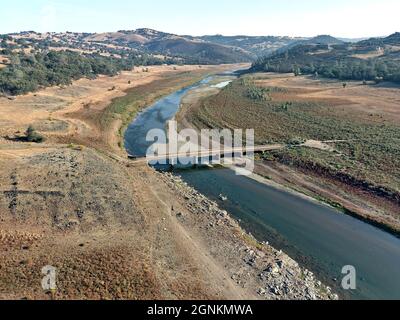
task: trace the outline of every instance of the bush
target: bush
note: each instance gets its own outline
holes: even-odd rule
[[[44,141],[44,137],[37,132],[36,131],[33,126],[29,126],[26,132],[26,139],[28,142],[41,143]]]
[[[288,143],[289,145],[294,146],[299,146],[305,143],[306,141],[307,140],[299,137],[295,137],[295,138],[290,139]]]
[[[264,88],[260,88],[253,85],[248,85],[247,94],[246,92],[247,97],[253,100],[260,101],[265,101],[270,100],[270,98],[268,94],[268,90]]]

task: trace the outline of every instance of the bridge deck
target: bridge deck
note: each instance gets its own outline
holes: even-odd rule
[[[200,150],[196,152],[169,153],[160,155],[143,157],[136,157],[132,155],[127,156],[135,163],[144,163],[175,159],[182,158],[200,158],[213,157],[217,156],[222,157],[228,154],[241,154],[245,155],[251,153],[256,153],[275,150],[279,150],[285,147],[279,144],[272,145],[263,145],[245,148],[241,147],[223,149],[215,151],[213,150]]]

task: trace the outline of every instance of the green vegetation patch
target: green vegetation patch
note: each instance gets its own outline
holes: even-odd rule
[[[144,55],[138,56],[130,54],[121,59],[113,57],[107,57],[97,54],[82,54],[71,51],[45,51],[33,54],[26,54],[22,52],[17,53],[9,52],[10,63],[4,68],[0,69],[0,93],[10,95],[17,95],[35,91],[43,87],[58,85],[69,85],[74,80],[85,78],[93,79],[101,74],[111,76],[115,75],[124,70],[131,70],[137,65],[159,65],[165,63],[172,63],[175,61],[168,61]]]
[[[353,48],[351,44],[343,44],[341,45],[299,45],[284,52],[258,59],[253,65],[252,71],[263,72],[293,73],[297,76],[303,74],[311,74],[315,76],[345,80],[359,80],[381,82],[382,80],[400,83],[400,64],[398,59],[395,54],[389,53],[377,57],[373,57],[366,59],[357,58],[355,54],[363,53],[363,49],[376,51],[376,47],[371,48],[367,46],[359,48]]]
[[[400,192],[400,126],[389,122],[361,119],[351,115],[343,108],[317,102],[297,101],[288,89],[279,93],[279,100],[275,100],[270,93],[271,100],[255,99],[248,96],[249,84],[254,85],[249,79],[245,80],[240,79],[225,88],[218,94],[203,100],[199,106],[190,117],[190,121],[200,128],[204,127],[223,128],[255,128],[256,144],[281,143],[288,144],[291,148],[270,153],[264,155],[269,160],[274,160],[301,167],[326,173],[332,176],[339,176],[345,179],[354,179],[354,183],[365,183],[365,187],[376,186],[382,186],[387,194],[391,191]],[[307,140],[330,141],[337,141],[328,143],[335,151],[327,151],[299,146]]]

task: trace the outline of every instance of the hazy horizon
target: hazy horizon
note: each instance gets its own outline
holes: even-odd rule
[[[230,36],[234,35],[308,37],[324,34],[328,34],[340,38],[363,38],[389,35],[397,31],[397,14],[400,10],[400,2],[392,0],[383,0],[379,2],[368,0],[355,0],[319,1],[315,0],[291,1],[250,0],[246,2],[237,0],[205,0],[200,3],[194,3],[182,0],[174,0],[168,1],[154,0],[150,2],[118,0],[112,2],[100,0],[94,5],[91,1],[65,0],[33,0],[28,2],[17,0],[2,5],[2,11],[8,14],[0,20],[0,34],[25,31],[48,32],[80,32],[97,33],[148,28],[175,34],[199,36],[220,34]]]
[[[334,34],[317,34],[305,36],[278,35],[274,34],[253,35],[249,34],[227,34],[217,33],[201,34],[179,33],[169,32],[165,30],[151,28],[144,26],[135,28],[127,29],[118,29],[105,31],[95,32],[91,32],[83,30],[81,31],[73,31],[69,30],[57,31],[50,31],[24,30],[20,30],[12,32],[2,33],[0,31],[0,34],[16,34],[24,32],[34,32],[39,34],[54,33],[65,33],[69,32],[78,33],[87,33],[92,34],[99,33],[97,34],[106,33],[110,33],[122,31],[135,31],[141,29],[149,29],[161,32],[173,34],[180,36],[192,36],[196,37],[211,36],[217,36],[238,37],[242,36],[255,37],[260,37],[264,36],[266,37],[271,36],[293,38],[312,38],[320,36],[331,36],[338,39],[359,40],[373,38],[383,38],[391,35],[397,32],[397,30],[389,34],[359,37],[345,37],[337,36]]]

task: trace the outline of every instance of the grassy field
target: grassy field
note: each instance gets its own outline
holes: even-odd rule
[[[264,154],[263,159],[268,163],[276,162],[293,167],[346,184],[392,203],[398,215],[400,200],[400,124],[394,115],[393,96],[399,98],[399,88],[380,88],[364,86],[358,83],[348,83],[345,88],[342,83],[331,81],[314,81],[304,77],[279,76],[268,74],[254,74],[243,76],[225,88],[219,93],[201,100],[196,106],[192,107],[187,119],[198,128],[208,127],[213,128],[254,128],[257,144],[278,143],[287,143],[289,148]],[[301,145],[310,139],[330,147],[325,150]]]

